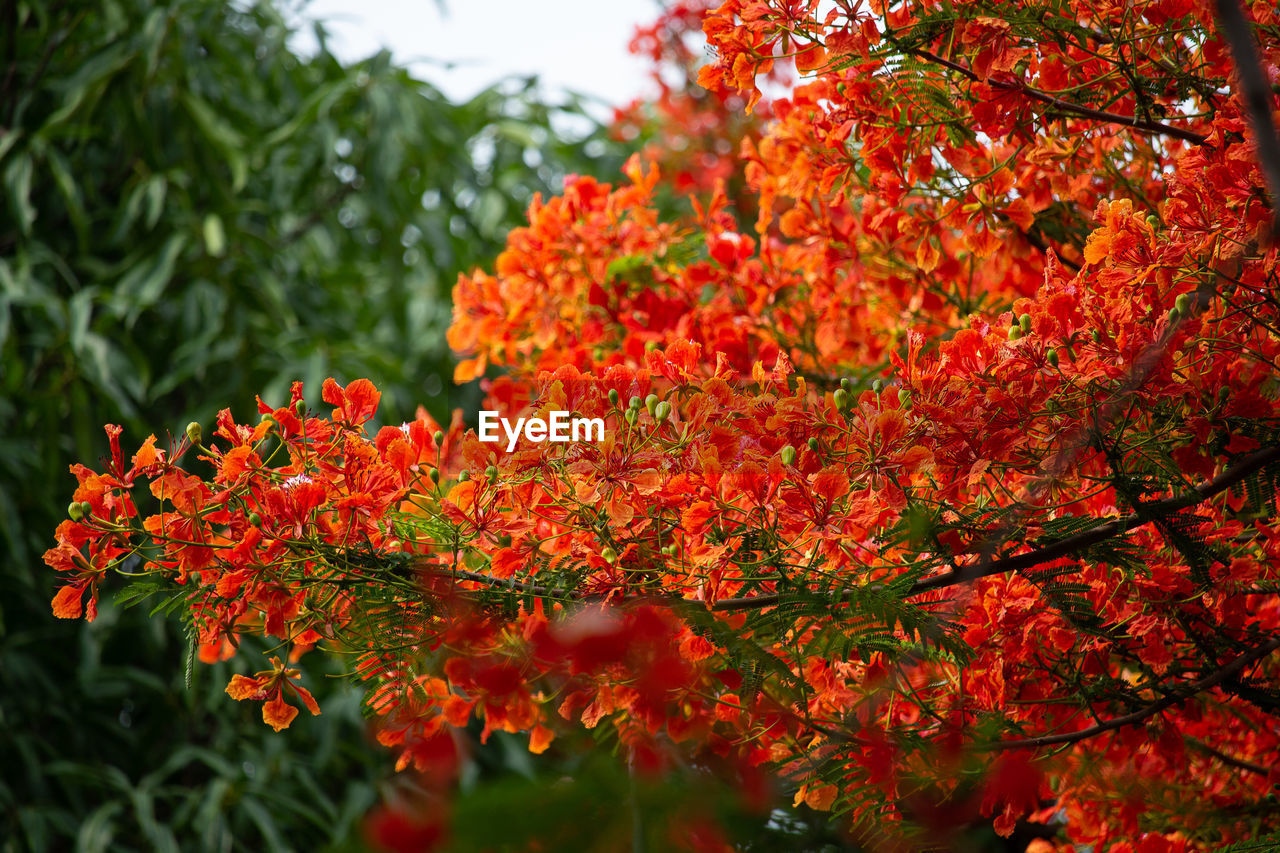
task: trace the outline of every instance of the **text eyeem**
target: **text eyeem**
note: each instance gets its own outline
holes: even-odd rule
[[[478,439],[483,442],[499,442],[498,428],[499,424],[507,439],[507,452],[511,452],[515,447],[521,435],[531,442],[538,443],[545,441],[557,442],[602,441],[606,432],[604,418],[576,418],[566,411],[550,411],[547,419],[536,417],[516,419],[514,425],[509,419],[500,417],[498,411],[482,410],[479,414]]]

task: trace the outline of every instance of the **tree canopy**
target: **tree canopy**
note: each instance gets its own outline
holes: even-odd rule
[[[225,409],[170,443],[108,427],[110,455],[97,469],[79,465],[73,502],[45,559],[59,578],[54,614],[92,619],[109,575],[149,567],[122,595],[159,595],[190,628],[206,661],[243,657],[243,638],[268,637],[269,654],[225,687],[278,731],[315,706],[311,683],[293,662],[321,649],[344,657],[397,768],[419,773],[436,798],[381,816],[384,842],[409,849],[449,837],[441,802],[461,762],[461,728],[526,735],[535,755],[584,730],[622,750],[637,779],[696,771],[734,780],[744,801],[768,812],[770,779],[869,850],[956,849],[959,830],[979,821],[1038,850],[1203,851],[1276,831],[1274,754],[1280,744],[1277,370],[1275,90],[1266,83],[1280,63],[1280,19],[1272,5],[1145,0],[1127,4],[728,1],[713,10],[676,4],[645,42],[691,71],[682,28],[699,25],[716,56],[697,73],[704,94],[667,92],[646,117],[687,149],[633,156],[615,181],[573,175],[556,195],[535,198],[496,261],[457,280],[447,341],[460,357],[453,378],[484,390],[482,406],[514,419],[563,411],[605,422],[603,441],[485,443],[461,413],[378,427],[378,372],[264,394],[255,412]],[[676,812],[657,846],[723,851],[733,839],[696,806]],[[674,175],[694,199],[683,214],[667,205]],[[762,120],[719,121],[740,107]]]

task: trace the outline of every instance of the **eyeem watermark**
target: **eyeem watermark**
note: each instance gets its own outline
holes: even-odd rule
[[[548,420],[537,417],[517,418],[513,426],[509,419],[500,417],[498,411],[482,410],[479,415],[478,439],[483,442],[499,442],[498,429],[500,425],[507,438],[507,452],[513,451],[522,433],[529,442],[539,443],[543,441],[560,442],[603,441],[605,436],[605,423],[603,418],[576,418],[566,411],[550,411]]]

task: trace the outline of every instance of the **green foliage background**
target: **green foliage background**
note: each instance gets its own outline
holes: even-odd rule
[[[511,81],[456,104],[381,54],[351,65],[333,56],[319,31],[319,52],[303,55],[278,7],[221,0],[0,0],[0,555],[0,850],[276,850],[359,846],[359,821],[391,773],[388,753],[370,746],[354,689],[321,682],[327,662],[310,663],[325,713],[276,736],[257,716],[222,694],[231,666],[197,667],[191,690],[184,682],[185,641],[176,622],[109,604],[93,625],[55,621],[48,608],[54,579],[40,559],[75,485],[66,467],[105,454],[104,422],[124,424],[127,454],[153,431],[162,439],[228,405],[243,419],[256,418],[254,395],[279,403],[293,379],[305,379],[311,396],[325,377],[371,377],[382,388],[387,417],[409,417],[420,402],[445,418],[452,365],[442,336],[449,319],[449,291],[459,272],[491,261],[534,192],[554,192],[566,171],[615,177],[623,158],[574,101],[550,103],[533,84]]]

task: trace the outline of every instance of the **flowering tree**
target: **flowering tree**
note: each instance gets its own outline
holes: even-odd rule
[[[638,773],[692,760],[749,782],[768,770],[813,809],[834,811],[862,842],[888,849],[944,845],[957,824],[981,814],[1008,836],[1023,818],[1054,825],[1039,849],[1189,851],[1273,831],[1280,700],[1278,329],[1274,92],[1265,82],[1280,62],[1280,16],[1266,3],[1215,11],[1192,0],[1062,4],[830,3],[731,0],[699,19],[717,58],[699,73],[717,108],[761,101],[760,77],[792,63],[800,80],[741,143],[735,168],[756,209],[747,224],[718,181],[681,180],[698,194],[689,217],[661,217],[662,166],[633,157],[619,187],[570,178],[561,197],[535,201],[494,268],[459,279],[449,343],[461,355],[456,380],[481,379],[491,408],[512,419],[565,411],[606,423],[602,442],[485,442],[457,416],[447,427],[429,418],[373,429],[380,393],[371,381],[325,382],[321,407],[295,386],[287,404],[261,402],[256,422],[221,412],[210,437],[197,424],[163,450],[151,436],[129,455],[112,427],[105,471],[74,466],[79,485],[47,562],[60,575],[54,614],[92,618],[107,574],[148,575],[133,592],[165,591],[190,621],[203,661],[233,657],[244,634],[264,634],[279,648],[267,668],[226,687],[233,699],[262,702],[264,720],[279,730],[315,702],[287,661],[315,647],[351,655],[379,735],[403,766],[446,777],[458,758],[454,730],[476,717],[490,731],[527,732],[534,754],[573,727],[613,729]],[[657,121],[693,115],[672,96]],[[704,826],[682,836],[719,850]],[[722,163],[714,129],[700,143]],[[696,19],[682,6],[667,21]]]

